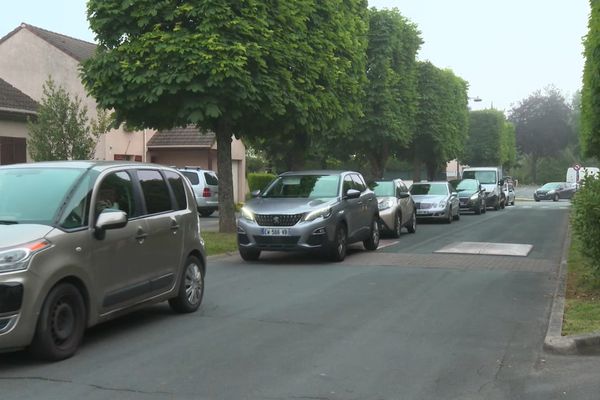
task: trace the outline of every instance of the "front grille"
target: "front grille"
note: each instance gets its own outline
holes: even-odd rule
[[[266,215],[256,214],[255,217],[258,225],[263,226],[293,226],[301,220],[303,214],[281,215]]]
[[[301,236],[255,236],[254,239],[258,247],[265,249],[289,249],[294,248],[297,244]]]

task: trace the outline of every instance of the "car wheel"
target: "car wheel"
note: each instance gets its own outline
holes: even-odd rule
[[[40,313],[34,337],[29,350],[37,357],[45,360],[56,361],[71,357],[77,350],[82,340],[86,325],[86,310],[83,298],[79,290],[73,285],[69,283],[60,283],[52,289],[45,300]]]
[[[203,217],[207,217],[211,216],[214,212],[214,210],[203,210],[198,213]]]
[[[476,208],[475,208],[474,212],[476,215],[480,215],[482,212],[482,203],[483,202],[479,201]]]
[[[456,213],[456,215],[454,215],[453,219],[457,221],[460,220],[460,209],[458,209]]]
[[[450,206],[447,211],[447,216],[445,220],[446,223],[449,224],[453,221],[452,210]]]
[[[500,209],[500,201],[501,200],[497,199],[494,205],[494,210],[497,211]]]
[[[379,244],[380,236],[379,224],[376,217],[372,220],[370,233],[369,238],[363,241],[363,244],[366,249],[370,251],[373,251],[377,249]]]
[[[204,275],[201,262],[196,256],[189,256],[186,261],[185,266],[183,269],[178,291],[177,296],[169,300],[169,304],[172,309],[179,313],[190,313],[196,311],[202,302],[204,291]]]
[[[415,211],[413,211],[411,218],[407,226],[407,231],[410,233],[415,233],[416,231],[416,222],[417,220]]]
[[[402,224],[401,220],[401,216],[399,212],[397,212],[395,216],[394,226],[394,230],[392,236],[395,238],[399,238],[401,234]]]
[[[534,194],[534,199],[537,203],[538,202],[541,200],[536,196]]]
[[[553,198],[554,203],[555,202],[558,202],[559,200],[559,195],[557,194],[555,194]]]
[[[329,257],[332,261],[339,262],[343,261],[345,259],[347,247],[347,235],[345,225],[341,224],[336,227],[334,241],[331,245],[329,251]]]
[[[506,205],[506,199],[504,196],[500,201],[500,209],[504,209]]]
[[[260,250],[252,249],[239,246],[238,248],[241,258],[246,261],[256,261],[259,259],[261,252]]]

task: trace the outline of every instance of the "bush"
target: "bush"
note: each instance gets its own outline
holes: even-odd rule
[[[248,182],[249,188],[251,192],[257,190],[262,190],[277,176],[269,173],[248,173]]]
[[[600,178],[588,177],[584,181],[584,183],[572,200],[572,214],[571,219],[573,230],[581,244],[581,251],[588,260],[594,277],[600,278],[600,239],[600,204]]]

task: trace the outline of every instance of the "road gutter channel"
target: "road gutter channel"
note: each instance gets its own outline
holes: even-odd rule
[[[587,354],[597,349],[600,345],[600,333],[562,336],[562,328],[565,304],[566,290],[568,256],[571,240],[571,229],[569,225],[567,232],[562,252],[561,260],[558,273],[557,284],[553,298],[553,302],[547,331],[544,343],[544,350],[555,354],[570,355]]]

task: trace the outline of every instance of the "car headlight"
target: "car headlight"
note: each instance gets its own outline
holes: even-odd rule
[[[327,207],[319,209],[307,213],[304,218],[304,221],[312,221],[320,217],[324,219],[328,218],[332,214],[332,210],[331,207]]]
[[[475,201],[478,199],[478,194],[477,193],[473,194],[470,198],[470,200]]]
[[[244,206],[240,210],[241,217],[249,221],[255,221],[255,216],[253,211],[252,211],[248,208]]]
[[[33,255],[51,246],[50,242],[43,240],[38,240],[21,246],[0,251],[0,273],[23,270],[27,269],[30,261]]]
[[[438,207],[438,208],[442,208],[446,207],[447,202],[445,201],[447,200],[443,200],[439,202]]]
[[[383,199],[378,202],[378,206],[379,210],[385,210],[391,208],[393,205],[393,201],[390,199]]]

